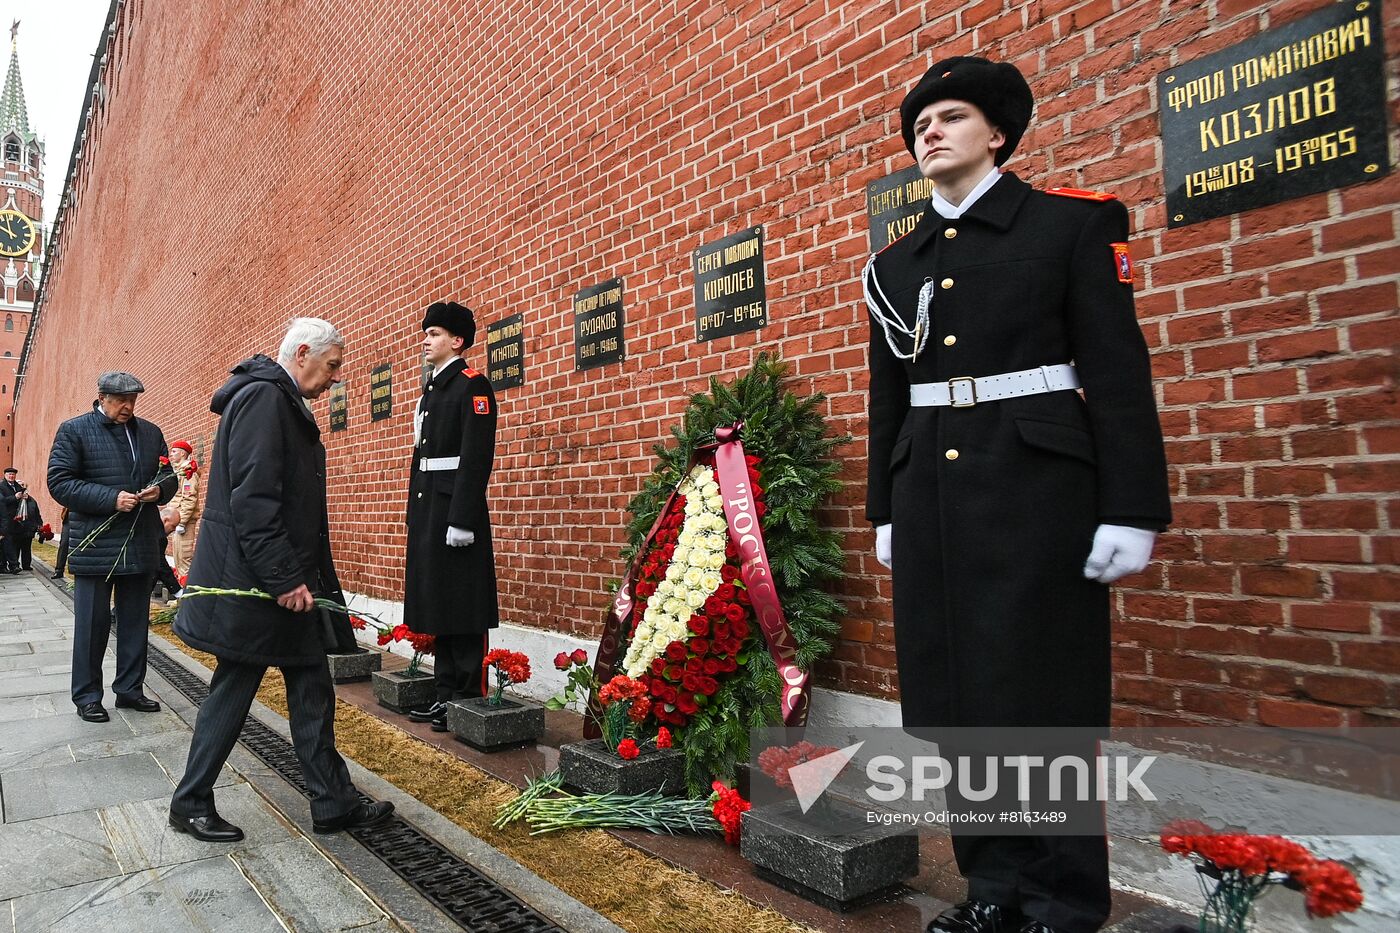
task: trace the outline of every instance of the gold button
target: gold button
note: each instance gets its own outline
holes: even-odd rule
[[[941,288],[945,289],[951,289],[954,284],[954,280],[950,277],[942,280],[941,284]]]
[[[955,449],[948,449],[945,453],[945,458],[951,461],[959,458],[959,451]]]
[[[957,341],[956,335],[947,335],[943,341],[944,345],[950,347],[954,345]]]
[[[945,238],[950,239],[954,239],[958,234],[956,228],[946,228],[943,234]]]

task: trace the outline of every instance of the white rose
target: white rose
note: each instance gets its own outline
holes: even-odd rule
[[[679,580],[683,573],[682,566],[677,562],[673,561],[667,568],[665,579],[669,581]]]
[[[680,547],[689,548],[695,543],[695,533],[693,530],[683,530],[678,537],[678,544]],[[687,529],[689,526],[687,523]]]
[[[693,589],[700,586],[701,580],[703,575],[700,569],[696,567],[691,567],[685,574],[683,579],[688,589]]]
[[[725,565],[726,557],[723,552],[716,552],[709,555],[708,562],[709,569],[717,571]]]
[[[703,592],[699,590],[693,590],[687,594],[686,601],[690,609],[698,608],[704,604],[709,593]]]
[[[721,497],[716,496],[706,498],[704,504],[706,510],[712,513],[722,513],[723,509],[723,502]]]
[[[670,640],[669,635],[664,632],[656,632],[652,637],[650,641],[652,647],[658,650],[664,649]]]
[[[688,558],[688,564],[693,567],[703,567],[708,566],[708,561],[710,554],[698,548],[693,550]]]
[[[694,543],[695,537],[692,533],[690,542],[678,546],[673,553],[670,567],[679,564],[684,564],[692,546]]]
[[[712,571],[709,571],[703,574],[700,585],[701,590],[708,595],[713,593],[718,589],[722,582],[722,578],[719,574]]]
[[[712,498],[716,498],[720,496],[720,486],[712,480],[700,486],[700,493],[707,499]]]
[[[684,513],[688,518],[698,515],[703,511],[704,503],[702,499],[692,495],[686,498],[684,509]]]

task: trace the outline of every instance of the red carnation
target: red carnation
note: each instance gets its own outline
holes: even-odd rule
[[[645,696],[637,699],[633,700],[628,710],[628,716],[631,721],[635,723],[640,723],[651,712],[652,706],[651,700]]]
[[[656,747],[660,749],[672,748],[672,736],[670,732],[666,727],[662,726],[658,730],[656,738]]]
[[[554,659],[554,666],[559,670],[567,670],[570,666],[570,660],[569,655],[563,652],[559,652]]]
[[[350,623],[353,630],[363,630],[367,627],[367,623],[365,619],[354,615],[350,615]]]
[[[731,845],[738,845],[740,837],[741,815],[752,808],[750,802],[743,799],[738,791],[727,787],[718,780],[711,785],[716,796],[713,803],[713,812],[724,831],[726,842]]]
[[[1325,917],[1358,909],[1363,904],[1363,895],[1353,875],[1346,867],[1335,861],[1319,861],[1295,874],[1295,878],[1305,887],[1305,907],[1310,916]]]
[[[620,757],[625,760],[631,760],[637,758],[639,754],[639,750],[636,743],[633,739],[629,738],[621,741],[617,748],[617,752]]]
[[[394,639],[391,631],[387,630],[381,630],[378,635],[377,641],[379,646],[387,646]]]

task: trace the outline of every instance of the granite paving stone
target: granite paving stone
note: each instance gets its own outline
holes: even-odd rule
[[[151,933],[187,933],[269,933],[286,929],[231,860],[222,856],[24,896],[11,902],[16,930],[56,933]]]
[[[304,838],[235,852],[231,856],[275,910],[284,916],[299,917],[315,917],[318,925],[327,930],[359,929],[369,924],[386,919],[386,915],[359,888],[353,884],[320,852]]]
[[[278,819],[251,787],[245,783],[220,791],[217,801],[218,813],[245,832],[245,839],[237,843],[206,843],[179,832],[169,825],[169,797],[121,803],[98,811],[110,838],[116,858],[127,872],[158,868],[277,843],[287,839],[289,827]]]
[[[165,772],[150,753],[136,753],[112,758],[98,759],[33,769],[19,769],[0,772],[5,792],[6,823],[106,806],[122,802],[168,797],[174,788]]]
[[[29,696],[55,692],[71,685],[71,678],[68,673],[41,675],[21,671],[0,673],[0,697],[15,696]]]
[[[134,734],[122,719],[118,718],[107,723],[89,723],[77,717],[68,698],[64,693],[65,708],[59,704],[59,710],[54,715],[0,722],[0,773],[22,766],[27,756],[46,749],[65,746],[72,741],[83,742],[104,739],[124,739]]]
[[[43,673],[43,668],[51,666],[62,666],[64,671],[71,670],[71,650],[59,650],[34,653],[31,644],[24,643],[16,645],[0,645],[0,672],[7,672],[25,670]],[[23,652],[5,650],[23,648]]]
[[[0,698],[0,723],[39,718],[68,713],[72,709],[70,692],[60,692],[22,697]]]
[[[121,874],[121,867],[114,855],[108,835],[95,811],[86,811],[0,825],[0,864],[6,867],[0,874],[0,901],[60,886],[86,882]],[[0,911],[0,930],[8,921],[8,911]]]
[[[0,643],[0,658],[8,658],[14,656],[33,655],[32,647],[26,642],[15,642],[13,643]]]

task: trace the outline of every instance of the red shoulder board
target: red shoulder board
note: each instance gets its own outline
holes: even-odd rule
[[[1064,187],[1053,187],[1045,190],[1047,194],[1100,202],[1117,200],[1117,196],[1111,193]]]
[[[462,372],[463,375],[469,378],[473,378],[481,374],[470,366],[466,366]]]

